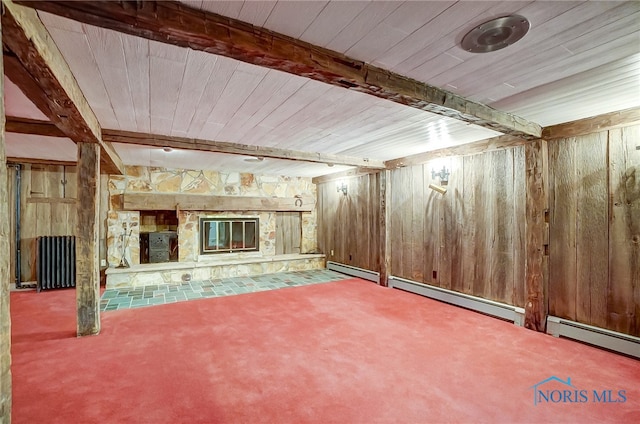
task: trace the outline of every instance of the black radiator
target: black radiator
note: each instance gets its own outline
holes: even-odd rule
[[[76,283],[76,267],[75,236],[43,236],[37,238],[37,291],[44,290],[75,287]]]

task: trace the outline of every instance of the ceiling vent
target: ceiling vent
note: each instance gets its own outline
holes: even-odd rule
[[[474,53],[485,53],[499,50],[513,44],[525,36],[530,27],[530,23],[525,17],[518,15],[512,15],[491,20],[476,27],[466,34],[462,40],[461,46],[464,50]]]

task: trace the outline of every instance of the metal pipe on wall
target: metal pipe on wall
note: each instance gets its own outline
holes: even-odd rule
[[[14,280],[16,288],[22,288],[21,279],[21,244],[20,242],[21,238],[20,227],[21,217],[20,213],[21,207],[21,199],[20,195],[21,191],[21,164],[10,164],[10,166],[15,168],[15,182],[14,186],[15,192],[15,220],[14,224],[15,228],[15,235],[14,239],[15,247],[15,273]]]

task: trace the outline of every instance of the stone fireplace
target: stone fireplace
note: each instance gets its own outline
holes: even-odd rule
[[[189,280],[251,275],[292,270],[318,269],[324,267],[324,255],[317,254],[316,235],[316,208],[308,205],[315,200],[315,188],[310,179],[208,171],[179,170],[127,166],[125,176],[109,176],[109,209],[107,221],[107,253],[109,269],[106,270],[108,287],[129,286],[177,282]],[[264,204],[291,199],[297,206],[304,198],[306,209],[299,213],[300,253],[278,252],[278,210],[239,210],[233,205],[246,203],[243,198],[264,209]],[[256,248],[234,248],[232,231],[227,249],[214,254],[202,251],[200,234],[202,222],[230,223],[220,225],[220,230],[235,230],[238,239],[241,223],[252,220],[256,223]],[[141,263],[140,241],[147,233],[175,230],[177,237],[177,262],[157,263]],[[194,210],[195,205],[184,211],[180,205],[167,205],[164,198],[175,199],[208,207],[212,199],[231,201],[232,210]],[[136,196],[146,196],[140,207],[147,208],[152,203],[160,203],[161,209],[155,212],[155,220],[148,217],[152,214],[147,210],[134,210],[128,199]],[[175,213],[175,223],[165,217]],[[251,231],[251,223],[241,231]],[[130,267],[118,268],[124,262]]]

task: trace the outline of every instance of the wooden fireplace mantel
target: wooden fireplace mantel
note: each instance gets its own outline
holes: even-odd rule
[[[217,196],[190,194],[167,194],[145,193],[126,193],[121,195],[122,210],[133,210],[137,211],[150,210],[183,210],[216,211],[224,212],[229,211],[287,211],[310,212],[315,208],[315,198],[309,196],[291,197],[255,197],[233,196]]]

